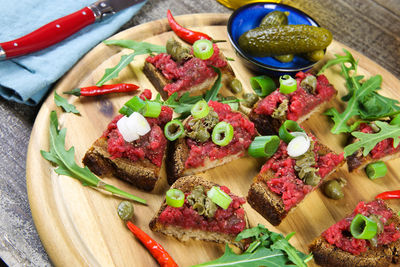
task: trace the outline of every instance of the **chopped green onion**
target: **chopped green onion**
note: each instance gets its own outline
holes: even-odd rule
[[[398,115],[395,115],[393,119],[390,121],[390,125],[400,125],[400,114],[396,114]]]
[[[207,103],[204,99],[203,99],[199,101],[192,107],[191,112],[192,115],[194,117],[192,118],[199,119],[203,118],[207,116],[210,110],[210,109]]]
[[[223,191],[218,187],[217,186],[213,186],[207,193],[207,197],[210,198],[212,202],[224,209],[227,209],[232,201],[232,199],[228,194]]]
[[[229,144],[233,138],[234,134],[234,130],[232,125],[224,121],[220,121],[214,128],[212,132],[212,141],[216,144],[220,146],[225,146]]]
[[[205,60],[210,58],[213,54],[214,53],[213,44],[210,40],[204,39],[200,39],[202,40],[197,40],[193,45],[193,52],[194,56],[200,59]]]
[[[129,108],[135,112],[137,112],[141,110],[145,105],[145,101],[141,99],[137,96],[135,96],[132,98],[123,105]]]
[[[276,85],[274,81],[270,77],[263,75],[259,76],[253,77],[250,78],[250,82],[251,86],[258,96],[263,97],[267,96],[275,90],[276,90]]]
[[[145,101],[145,105],[142,110],[142,112],[143,116],[147,117],[156,118],[160,115],[162,107],[162,106],[160,103],[152,101]]]
[[[185,197],[184,193],[181,190],[177,189],[169,189],[166,193],[166,204],[172,207],[182,207],[184,203]]]
[[[280,84],[280,92],[284,94],[289,94],[297,90],[297,81],[289,75],[282,75],[284,76],[280,76],[279,80]]]
[[[299,125],[297,122],[290,120],[286,120],[281,126],[279,129],[279,136],[285,143],[289,143],[295,137],[293,134],[289,133],[289,131],[294,132],[305,132]]]
[[[300,134],[290,141],[287,147],[287,152],[289,156],[295,158],[300,156],[307,152],[310,148],[311,142],[308,136],[304,133],[298,132]]]
[[[350,231],[353,237],[357,239],[372,239],[377,233],[377,223],[371,219],[362,215],[363,214],[357,214],[352,221],[350,227]]]
[[[123,105],[119,111],[119,113],[125,115],[129,117],[134,111],[128,107],[124,105],[124,107]]]
[[[369,178],[373,180],[385,176],[387,172],[387,168],[386,164],[382,161],[376,161],[378,162],[371,163],[366,166],[365,170],[368,177]]]
[[[248,152],[250,156],[255,157],[269,157],[273,155],[279,147],[280,141],[279,137],[275,135],[271,135],[273,136],[257,136],[250,145],[248,149]]]
[[[166,124],[164,128],[164,132],[165,136],[168,140],[173,141],[179,138],[184,132],[184,127],[181,121],[174,119],[176,120],[172,120]]]

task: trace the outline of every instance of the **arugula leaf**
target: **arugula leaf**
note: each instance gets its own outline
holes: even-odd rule
[[[287,254],[290,261],[296,264],[296,266],[305,267],[307,267],[307,264],[303,261],[306,256],[302,253],[296,250],[288,241],[292,235],[295,233],[290,233],[286,238],[282,238],[278,240],[276,240],[274,244],[271,245],[271,249],[275,249],[284,251]]]
[[[123,69],[134,60],[135,56],[139,55],[155,53],[165,53],[167,49],[163,46],[156,45],[145,42],[139,42],[131,40],[105,40],[104,43],[108,45],[115,45],[135,50],[133,53],[127,55],[123,55],[119,63],[115,66],[111,68],[105,69],[105,73],[101,79],[96,83],[97,86],[101,86],[108,81],[114,78],[118,77],[119,72]]]
[[[204,94],[204,99],[207,103],[208,102],[211,100],[216,100],[217,95],[219,91],[222,86],[221,82],[222,78],[222,75],[220,69],[213,66],[211,66],[218,75],[218,76],[211,89],[207,91],[205,95]]]
[[[393,145],[396,149],[400,142],[400,125],[391,125],[385,122],[379,121],[374,122],[380,129],[380,131],[376,133],[372,133],[354,132],[351,134],[355,137],[359,139],[359,140],[349,145],[344,148],[345,157],[351,155],[359,149],[363,148],[363,157],[367,156],[368,154],[379,142],[388,138],[393,138],[394,140]]]
[[[244,253],[239,255],[234,253],[228,245],[226,245],[224,255],[217,259],[212,261],[193,266],[195,267],[200,266],[234,266],[243,267],[266,266],[294,266],[287,264],[287,258],[285,254],[280,250],[272,250],[265,247],[261,247],[253,253]]]
[[[327,68],[336,64],[341,64],[342,75],[343,75],[346,81],[345,85],[348,90],[348,94],[341,98],[344,101],[348,101],[347,105],[344,111],[340,113],[334,108],[329,109],[325,114],[331,117],[334,123],[334,127],[330,131],[335,134],[350,132],[361,122],[357,121],[352,125],[348,125],[348,122],[355,118],[360,118],[363,120],[372,120],[390,116],[400,113],[400,106],[398,106],[399,102],[396,100],[388,98],[378,94],[377,91],[381,89],[382,79],[382,75],[376,75],[363,82],[364,77],[356,74],[358,62],[353,57],[347,50],[343,49],[346,55],[335,55],[336,58],[328,61],[324,67],[320,70],[319,74],[326,70]]]
[[[80,113],[73,104],[68,103],[67,99],[66,99],[59,95],[55,92],[54,93],[54,101],[57,106],[62,107],[62,109],[66,112],[77,114],[81,114]]]
[[[66,127],[58,131],[58,120],[56,111],[52,111],[50,114],[50,124],[49,128],[50,142],[50,147],[49,152],[41,150],[40,152],[43,157],[57,166],[55,170],[57,174],[69,176],[78,180],[85,186],[89,186],[105,190],[113,194],[121,196],[131,200],[133,200],[143,204],[147,204],[145,200],[123,191],[111,185],[105,183],[90,171],[87,166],[83,168],[77,165],[75,161],[75,154],[74,147],[72,147],[68,150],[65,149],[65,143]]]

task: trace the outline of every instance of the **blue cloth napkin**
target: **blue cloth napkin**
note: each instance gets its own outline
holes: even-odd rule
[[[30,105],[36,105],[44,96],[54,83],[70,69],[83,55],[100,42],[113,34],[137,12],[142,7],[145,2],[142,2],[117,13],[104,20],[88,26],[61,42],[43,50],[21,57],[3,61],[0,61],[0,95],[6,99]],[[0,43],[14,40],[27,34],[52,21],[81,9],[97,0],[19,0],[15,1],[5,0],[0,0],[1,13],[0,20]]]

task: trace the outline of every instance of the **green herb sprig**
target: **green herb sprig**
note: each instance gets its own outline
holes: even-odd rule
[[[334,123],[334,127],[330,131],[335,134],[350,132],[356,129],[362,120],[374,120],[395,115],[396,114],[400,113],[400,106],[398,106],[399,102],[396,100],[385,97],[376,92],[381,89],[382,77],[381,75],[375,75],[364,81],[363,80],[365,76],[357,75],[357,69],[358,63],[348,50],[343,49],[345,55],[335,55],[336,58],[328,61],[325,66],[323,66],[318,74],[320,74],[333,65],[340,64],[342,73],[346,81],[345,85],[348,90],[348,94],[343,97],[342,100],[348,102],[345,110],[341,113],[334,108],[329,109],[325,114],[331,117]],[[353,124],[348,125],[349,120],[356,120]],[[346,66],[347,64],[351,66]]]
[[[224,255],[217,259],[212,261],[197,265],[195,266],[241,266],[245,267],[260,266],[293,266],[293,264],[302,267],[306,267],[308,261],[312,259],[312,254],[307,255],[297,250],[289,242],[289,240],[295,233],[288,234],[286,238],[283,235],[269,231],[266,227],[260,224],[258,226],[245,230],[239,233],[235,241],[239,241],[250,238],[252,242],[244,253],[240,254],[236,254],[226,245],[225,251]]]
[[[74,158],[75,154],[74,147],[72,147],[68,150],[65,149],[65,144],[66,128],[58,129],[59,125],[56,111],[52,111],[50,114],[50,125],[49,129],[50,137],[50,148],[48,152],[41,150],[40,152],[43,157],[57,166],[55,170],[57,174],[69,176],[78,180],[85,186],[93,187],[98,189],[102,189],[116,195],[144,204],[146,204],[146,200],[132,195],[111,185],[105,183],[90,171],[86,166],[83,168],[77,165]]]
[[[68,103],[67,99],[64,98],[56,93],[56,91],[54,91],[54,101],[56,105],[62,108],[65,112],[69,113],[80,114],[80,113],[73,104]]]
[[[134,52],[130,54],[122,56],[120,61],[117,65],[112,68],[105,69],[105,73],[103,76],[96,84],[97,86],[101,86],[111,79],[118,77],[119,72],[123,69],[134,60],[135,56],[139,55],[155,53],[166,53],[166,49],[165,46],[155,45],[150,43],[144,42],[140,42],[132,40],[106,40],[102,42],[107,45],[114,45],[134,50]]]

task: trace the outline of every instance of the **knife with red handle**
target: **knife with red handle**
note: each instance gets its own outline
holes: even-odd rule
[[[0,43],[0,60],[3,60],[24,55],[41,50],[57,43],[77,32],[83,28],[91,24],[130,6],[145,1],[143,0],[100,0],[73,13],[51,22],[32,32],[20,38],[11,41]]]

